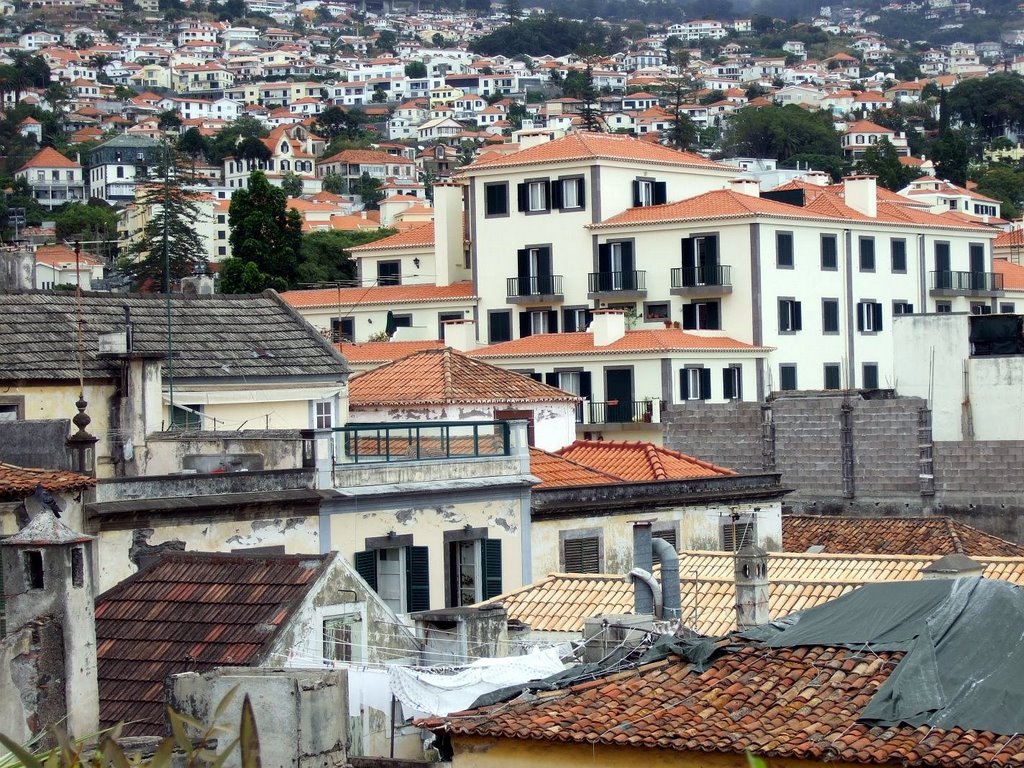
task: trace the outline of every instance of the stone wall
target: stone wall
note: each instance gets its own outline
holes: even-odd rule
[[[665,446],[744,473],[757,473],[762,471],[761,440],[761,405],[753,402],[713,404],[708,403],[672,405],[662,414]]]

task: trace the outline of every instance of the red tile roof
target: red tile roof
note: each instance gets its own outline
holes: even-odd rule
[[[579,397],[530,378],[469,357],[450,348],[418,352],[376,369],[351,378],[349,389],[349,403],[351,409],[385,406],[473,403],[524,403],[577,402]]]
[[[347,149],[317,162],[320,165],[337,162],[352,164],[365,164],[369,165],[394,164],[410,165],[414,162],[402,156],[395,155],[385,152],[372,150]]]
[[[847,134],[856,133],[875,133],[896,134],[894,130],[885,127],[868,120],[858,120],[849,126],[846,131]],[[881,97],[883,101],[885,97]]]
[[[1003,285],[1005,289],[1014,290],[1024,290],[1024,266],[1009,261],[1005,259],[993,259],[993,271],[1003,276]]]
[[[34,254],[36,263],[42,263],[53,266],[68,264],[74,265],[76,261],[75,251],[66,245],[58,244],[38,246]],[[99,260],[83,252],[77,259],[82,268],[97,266],[101,264]]]
[[[161,735],[164,727],[164,680],[171,674],[188,671],[203,671],[218,666],[254,666],[262,663],[281,628],[335,555],[283,555],[265,556],[213,553],[168,553],[153,564],[96,598],[96,626],[101,728],[125,721],[124,735]]]
[[[541,480],[540,484],[532,487],[535,489],[612,484],[621,484],[624,478],[585,465],[556,454],[530,447],[530,472]]]
[[[606,441],[578,440],[572,444],[555,452],[560,456],[592,468],[632,481],[646,481],[726,476],[735,475],[735,471],[721,467],[681,453],[641,441]]]
[[[50,147],[44,147],[21,167],[18,171],[34,168],[57,168],[80,169],[80,164],[66,157]]]
[[[33,493],[37,485],[42,485],[45,490],[52,492],[63,492],[80,490],[94,486],[96,482],[95,478],[63,470],[27,468],[0,461],[0,498],[22,498]]]
[[[529,147],[518,152],[502,157],[483,157],[465,168],[470,171],[479,168],[491,168],[602,159],[611,160],[622,160],[643,164],[658,164],[708,168],[735,172],[734,168],[717,163],[694,153],[678,151],[664,146],[642,141],[628,136],[602,133],[575,132],[558,139]]]
[[[427,222],[408,228],[388,237],[366,244],[349,248],[350,252],[356,253],[364,251],[374,251],[384,249],[392,249],[412,247],[421,247],[434,246],[434,222]]]
[[[440,349],[444,347],[443,342],[438,340],[426,341],[394,341],[351,343],[340,343],[335,345],[339,352],[344,355],[347,361],[351,363],[389,363],[414,353],[428,349]]]
[[[1024,229],[1013,229],[1013,230],[1001,233],[995,240],[993,244],[995,248],[1018,247],[1024,246]]]
[[[430,284],[373,286],[335,289],[331,288],[296,290],[286,292],[280,295],[290,306],[297,308],[324,308],[417,303],[450,302],[475,300],[472,283],[467,281],[444,286],[437,286]]]
[[[1024,557],[1024,546],[1007,541],[947,517],[875,518],[853,518],[795,515],[787,515],[782,517],[783,549],[790,552],[805,552],[812,546],[820,545],[829,553],[896,555],[944,555],[958,553],[974,557]]]
[[[571,356],[593,354],[631,354],[647,352],[700,351],[758,352],[766,350],[725,336],[700,336],[675,329],[627,330],[623,337],[608,345],[594,346],[592,333],[584,332],[549,334],[540,334],[478,348],[470,353],[473,357],[496,358],[547,356]]]

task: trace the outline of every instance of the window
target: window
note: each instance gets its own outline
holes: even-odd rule
[[[779,307],[779,333],[793,333],[802,329],[801,302],[789,298],[779,299],[778,305]]]
[[[398,259],[393,261],[381,261],[377,262],[377,284],[382,286],[385,285],[397,285],[401,284],[401,263]]]
[[[634,207],[643,207],[663,204],[667,202],[667,183],[650,179],[637,179],[632,182],[633,188],[633,203]]]
[[[361,617],[358,613],[342,616],[325,618],[323,622],[323,658],[331,661],[350,662],[357,661],[359,656],[357,639],[358,633],[358,626],[361,622]]]
[[[583,307],[567,307],[562,309],[563,323],[563,332],[569,333],[586,331],[592,319],[592,312],[589,308]]]
[[[602,569],[602,542],[599,530],[590,529],[586,531],[566,531],[560,532],[562,547],[561,555],[563,572],[570,573],[600,573]]]
[[[116,166],[116,178],[120,179],[125,177],[124,168],[121,166]]]
[[[841,388],[841,365],[838,363],[826,363],[824,366],[824,389],[829,390],[837,390]]]
[[[722,551],[735,552],[747,545],[756,543],[756,521],[752,516],[741,516],[735,520],[730,519],[723,521],[720,527],[720,543]]]
[[[585,206],[584,178],[579,177],[559,179],[552,184],[552,207],[559,210],[582,210]]]
[[[342,318],[331,318],[331,334],[333,342],[350,342],[354,341],[355,333],[355,322],[353,317],[344,317]]]
[[[742,400],[742,367],[737,363],[723,369],[723,398],[727,400]]]
[[[508,310],[498,310],[488,312],[488,343],[491,344],[509,341],[512,339],[512,313]]]
[[[913,314],[914,310],[913,304],[900,300],[893,300],[893,315]]]
[[[329,429],[333,427],[333,403],[329,400],[322,400],[314,403],[314,427],[317,429]]]
[[[23,553],[23,561],[25,585],[27,589],[44,589],[44,575],[42,551],[27,551]]]
[[[891,239],[891,269],[893,273],[906,273],[907,269],[906,246],[906,241],[902,239]]]
[[[448,585],[447,606],[456,607],[471,605],[501,594],[502,574],[501,540],[486,538],[486,529],[471,529],[445,533],[446,543]]]
[[[992,309],[990,305],[982,302],[970,302],[970,311],[972,315],[983,315],[992,313]]]
[[[11,421],[17,421],[24,418],[24,398],[21,396],[0,396],[0,422]]]
[[[519,314],[520,330],[520,337],[524,338],[533,335],[558,332],[558,310],[542,309],[530,309]]]
[[[682,240],[682,265],[680,287],[684,287],[722,284],[723,276],[719,267],[719,261],[718,234],[696,235]]]
[[[796,364],[780,364],[779,368],[780,376],[780,389],[784,391],[791,391],[797,389],[797,368]]]
[[[999,305],[999,313],[1008,313],[1010,314],[1015,313],[1015,303],[1001,302]],[[2,406],[0,406],[0,421],[3,417],[2,412]]]
[[[937,301],[935,304],[935,309],[936,313],[952,313],[952,306],[951,302],[947,301]]]
[[[443,340],[444,334],[444,326],[446,322],[464,320],[464,313],[460,311],[458,312],[438,312],[438,339]]]
[[[484,184],[485,216],[490,217],[506,216],[509,214],[508,195],[508,182],[497,182]]]
[[[870,237],[859,237],[859,267],[861,272],[871,272],[875,271],[875,257],[874,238]]]
[[[695,400],[707,400],[711,398],[711,370],[707,368],[696,367],[686,367],[680,370],[680,401]]]
[[[193,430],[198,430],[202,429],[202,413],[203,407],[200,403],[190,405],[175,405],[171,412],[170,429]]]
[[[226,247],[224,246],[218,246],[217,249],[218,256],[226,256]]]
[[[826,298],[822,300],[822,330],[824,334],[835,334],[839,333],[839,300],[834,298]]]
[[[550,210],[550,181],[546,180],[534,180],[519,184],[517,188],[519,211],[529,213],[544,212]]]
[[[776,247],[777,267],[782,268],[794,268],[793,235],[789,232],[776,232]]]
[[[857,325],[858,331],[865,333],[877,333],[883,329],[883,313],[881,304],[870,300],[866,300],[858,303],[857,308]]]
[[[865,389],[878,389],[879,383],[878,365],[875,363],[864,363],[862,366],[862,387]]]
[[[520,296],[535,296],[555,293],[555,288],[552,273],[551,247],[532,247],[517,251],[517,257],[518,271],[515,286],[516,294]]]
[[[837,235],[821,235],[821,270],[838,270],[837,243]]]
[[[423,611],[430,609],[429,580],[429,548],[424,546],[412,546],[412,535],[382,537],[367,540],[367,549],[354,554],[354,564],[358,573],[378,594],[385,603],[396,613]]]
[[[652,303],[644,302],[644,321],[653,322],[670,320],[670,306],[668,302],[660,302]]]
[[[683,328],[689,330],[703,329],[708,330],[721,330],[721,314],[719,301],[713,301],[695,301],[683,306]]]

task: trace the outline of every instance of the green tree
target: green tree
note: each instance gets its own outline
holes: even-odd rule
[[[387,101],[387,94],[382,86],[375,86],[371,99],[372,103],[383,103]]]
[[[982,78],[972,78],[962,81],[949,91],[946,101],[950,115],[977,128],[982,139],[991,139],[1010,131],[1017,131],[1024,127],[1024,78],[1014,73],[998,73]]]
[[[56,237],[58,241],[71,240],[109,240],[117,237],[118,213],[107,205],[98,201],[95,205],[76,202],[66,205],[55,217]]]
[[[250,116],[243,116],[225,127],[214,136],[208,143],[208,149],[207,158],[209,162],[218,165],[222,163],[225,157],[235,154],[237,145],[244,139],[253,138],[259,139],[268,136],[268,131],[261,121]]]
[[[579,97],[584,102],[580,113],[584,131],[593,132],[602,132],[604,125],[604,121],[597,103],[598,94],[594,84],[592,66],[588,63],[583,74],[583,85]]]
[[[522,10],[520,0],[505,0],[505,10],[509,24],[514,24],[522,17]]]
[[[434,33],[431,38],[432,45],[436,48],[444,48],[446,43],[444,36],[439,33]]]
[[[163,292],[169,292],[172,281],[206,270],[206,247],[196,230],[196,223],[202,220],[203,214],[197,202],[198,194],[184,189],[173,158],[168,151],[166,160],[157,168],[157,177],[164,180],[146,187],[136,198],[136,206],[143,214],[145,223],[137,238],[129,247],[126,256],[120,260],[119,267],[133,282],[137,288],[150,284],[162,286]]]
[[[526,106],[520,102],[516,101],[509,106],[507,113],[507,118],[514,130],[520,130],[524,119],[528,116]]]
[[[282,175],[281,184],[281,188],[289,198],[296,198],[301,196],[303,191],[303,183],[301,178],[293,172],[287,171]]]
[[[269,160],[273,157],[273,153],[261,139],[254,137],[248,137],[241,140],[237,145],[233,153],[236,158],[242,160],[251,160],[265,162]]]
[[[303,236],[301,248],[302,260],[297,272],[297,280],[299,284],[304,284],[353,280],[356,276],[355,264],[349,249],[355,246],[372,242],[395,233],[394,229],[383,228],[375,230],[323,231],[309,233]]]
[[[1021,205],[1024,200],[1024,174],[1020,171],[1004,166],[994,165],[980,175],[977,179],[977,192],[998,200],[1002,203],[1001,214],[1003,219],[1015,219],[1019,217],[1021,212]]]
[[[677,84],[675,88],[672,118],[666,137],[668,145],[680,150],[688,150],[698,142],[699,135],[697,126],[682,108],[684,101],[684,96],[681,84]]]
[[[406,77],[418,79],[425,78],[427,77],[427,69],[425,64],[421,61],[415,60],[406,64],[404,69]]]
[[[162,131],[175,130],[181,127],[182,123],[182,119],[176,110],[171,109],[163,112],[158,115],[158,128]]]
[[[521,55],[534,57],[546,55],[563,56],[577,51],[587,45],[592,45],[595,52],[605,54],[623,49],[625,39],[619,26],[572,21],[560,18],[555,13],[544,13],[496,28],[487,34],[476,38],[469,44],[473,51],[486,56],[504,55],[511,57]]]
[[[867,148],[856,166],[859,173],[875,175],[880,186],[893,191],[898,191],[908,185],[917,175],[913,168],[900,164],[899,155],[896,149],[889,140],[883,137],[878,143]]]
[[[383,198],[382,185],[381,181],[364,172],[357,181],[353,184],[352,193],[359,195],[367,209],[374,210],[379,208],[379,203]]]
[[[209,149],[207,141],[197,127],[189,127],[179,138],[176,145],[177,151],[193,160],[193,164],[201,157],[205,157]]]
[[[393,54],[397,43],[397,37],[396,33],[389,30],[384,30],[379,33],[378,38],[375,44],[378,50],[388,52]]]
[[[329,139],[342,138],[350,140],[356,140],[364,138],[364,132],[361,126],[366,120],[365,113],[358,109],[345,109],[335,106],[331,106],[324,110],[314,121],[314,131],[319,135]]]
[[[247,266],[251,262],[257,271],[268,277],[265,287],[284,289],[293,285],[300,256],[302,219],[298,212],[287,207],[287,196],[283,190],[271,185],[264,173],[255,170],[249,177],[248,187],[234,191],[229,208],[230,241],[233,259],[241,263],[241,272],[251,275],[254,271]]]
[[[938,177],[946,179],[961,186],[966,184],[970,160],[970,143],[964,130],[948,129],[940,132],[939,136],[932,144],[930,148],[930,155],[936,166],[936,173]]]
[[[730,119],[722,141],[723,149],[727,156],[773,157],[783,162],[795,154],[812,154],[842,157],[839,135],[832,123],[831,115],[827,111],[811,112],[795,105],[743,108]]]
[[[332,172],[328,172],[322,179],[322,187],[324,191],[334,194],[340,195],[345,193],[345,178],[339,174]]]

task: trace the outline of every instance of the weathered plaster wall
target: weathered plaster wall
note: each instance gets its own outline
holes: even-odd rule
[[[232,470],[229,456],[262,456],[261,469],[294,469],[302,466],[302,440],[297,430],[264,430],[254,429],[236,433],[230,430],[219,432],[191,432],[185,433],[167,432],[151,435],[148,440],[144,451],[140,451],[137,459],[139,474],[158,475],[182,472],[184,459],[189,456],[223,457],[226,471]]]

